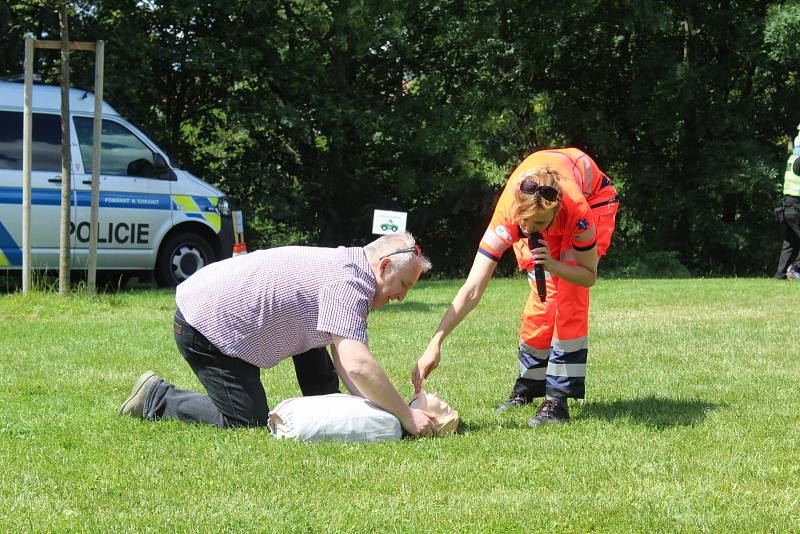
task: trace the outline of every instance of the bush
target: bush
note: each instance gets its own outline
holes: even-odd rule
[[[610,277],[621,278],[691,278],[691,273],[678,259],[678,251],[643,251],[638,254],[630,256],[631,260],[627,264],[619,265],[604,273]]]

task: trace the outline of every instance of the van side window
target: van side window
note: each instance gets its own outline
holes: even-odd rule
[[[32,114],[32,170],[61,172],[61,121],[58,115],[36,113]],[[0,169],[22,170],[23,132],[23,113],[19,112],[0,111]]]
[[[153,152],[131,132],[119,123],[103,119],[102,124],[101,163],[101,174],[108,175],[143,177],[150,178],[155,177],[153,161]],[[86,117],[74,117],[75,125],[84,167],[86,173],[92,173],[93,119]]]

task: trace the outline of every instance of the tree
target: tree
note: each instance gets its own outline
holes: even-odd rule
[[[784,163],[786,137],[796,126],[798,2],[568,1],[555,3],[538,0],[285,0],[258,3],[212,0],[102,0],[75,3],[74,36],[107,41],[106,90],[124,113],[153,133],[183,166],[229,193],[246,212],[250,245],[268,246],[291,243],[344,244],[368,241],[373,208],[408,210],[411,230],[419,237],[440,273],[464,275],[504,181],[515,164],[531,150],[572,144],[585,150],[611,175],[623,196],[617,233],[603,268],[621,271],[650,257],[681,263],[700,275],[762,273],[770,269],[778,249],[779,231],[769,218],[777,196],[777,176]],[[27,30],[43,38],[57,26],[54,10],[41,0],[2,5],[0,67],[5,74],[21,71],[21,35]],[[87,58],[76,58],[73,80],[90,88],[92,67]],[[38,58],[38,68],[46,81],[55,79],[55,59]]]

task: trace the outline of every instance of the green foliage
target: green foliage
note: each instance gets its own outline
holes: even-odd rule
[[[764,44],[768,47],[767,54],[775,62],[793,66],[796,70],[796,58],[800,56],[800,3],[795,1],[771,5],[768,9],[764,32]]]
[[[613,270],[603,274],[607,276],[622,278],[689,278],[690,274],[688,270],[678,259],[678,255],[676,251],[654,251],[650,252],[644,252],[639,255],[630,255],[624,266],[618,270]]]
[[[506,175],[525,154],[542,147],[570,145],[585,149],[613,179],[622,193],[621,224],[612,247],[677,252],[677,260],[695,274],[763,274],[772,268],[780,246],[780,229],[769,219],[785,157],[785,142],[797,125],[798,2],[713,2],[622,2],[611,0],[548,2],[537,0],[423,2],[370,0],[260,2],[163,0],[74,2],[71,35],[78,40],[107,40],[106,92],[122,111],[153,134],[185,168],[226,190],[246,213],[250,246],[269,246],[289,243],[346,244],[368,241],[373,208],[408,211],[410,229],[419,237],[440,273],[465,273]],[[23,32],[54,39],[59,24],[51,2],[28,0],[0,7],[0,74],[21,72]],[[73,54],[73,83],[91,88],[93,68],[91,54]],[[47,82],[58,80],[57,53],[39,52],[36,68]],[[616,255],[614,266],[640,260]]]
[[[795,323],[780,313],[797,305],[800,284],[767,280],[601,280],[592,291],[587,399],[570,403],[572,422],[566,426],[531,429],[525,426],[535,407],[498,414],[492,407],[507,395],[518,369],[516,354],[519,314],[529,290],[526,280],[493,280],[479,307],[445,341],[442,364],[425,384],[459,411],[464,425],[461,433],[452,437],[369,444],[277,442],[265,429],[219,430],[213,427],[164,421],[143,422],[115,415],[139,372],[151,368],[181,388],[201,391],[200,384],[177,351],[169,324],[174,310],[174,292],[154,291],[95,296],[35,294],[0,296],[0,528],[1,532],[121,531],[384,532],[797,532],[800,528],[797,416],[800,399],[786,392],[800,372]],[[371,348],[405,399],[412,393],[408,374],[462,281],[421,282],[402,304],[388,305],[370,316]],[[261,374],[271,406],[300,393],[291,363],[285,362]]]

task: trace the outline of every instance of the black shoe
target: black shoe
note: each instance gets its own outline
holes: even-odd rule
[[[554,399],[552,398],[548,399],[546,398],[540,405],[537,410],[536,416],[528,421],[528,426],[535,427],[542,424],[553,423],[565,423],[569,421],[570,417],[566,400]]]
[[[513,391],[507,400],[497,405],[495,408],[496,411],[503,411],[507,410],[511,408],[518,408],[526,405],[530,403],[532,399],[519,395]]]

